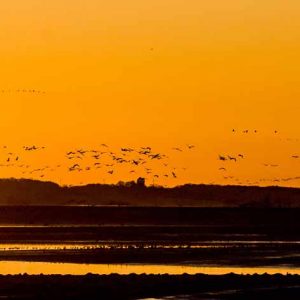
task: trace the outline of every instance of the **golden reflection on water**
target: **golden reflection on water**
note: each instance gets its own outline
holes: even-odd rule
[[[176,265],[126,264],[87,264],[65,263],[30,262],[18,261],[0,261],[0,274],[6,275],[9,274],[21,274],[26,273],[30,275],[47,274],[59,274],[84,275],[88,273],[101,274],[106,274],[117,273],[121,275],[124,275],[132,273],[141,274],[145,273],[148,274],[167,274],[174,275],[186,273],[189,274],[193,274],[202,273],[212,275],[217,275],[226,274],[232,272],[238,274],[255,274],[253,273],[261,274],[265,273],[274,274],[279,273],[284,274],[288,273],[293,274],[300,274],[300,268],[284,267],[240,267],[228,266],[224,267],[218,266],[196,266],[192,265],[188,266]]]

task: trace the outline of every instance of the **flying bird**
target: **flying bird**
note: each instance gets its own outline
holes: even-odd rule
[[[191,145],[187,144],[188,149],[192,149],[195,148],[195,145]]]
[[[149,156],[151,157],[149,158],[154,159],[161,159],[162,158],[160,154],[153,154]]]
[[[80,168],[79,164],[74,164],[73,166],[69,167],[69,171],[74,171],[75,169],[79,169]]]
[[[135,150],[131,148],[121,148],[121,151],[126,152],[132,152]]]
[[[228,156],[229,160],[234,160],[236,163],[237,159],[234,157]]]
[[[76,153],[71,151],[66,153],[67,156],[71,155],[75,155]]]

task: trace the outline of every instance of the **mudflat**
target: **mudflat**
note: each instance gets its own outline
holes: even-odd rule
[[[244,276],[232,274],[219,276],[199,274],[195,275],[136,275],[134,274],[123,276],[115,274],[107,275],[98,275],[88,274],[84,276],[56,275],[47,276],[43,275],[32,276],[26,275],[4,276],[0,276],[0,296],[4,299],[88,299],[140,299],[154,297],[160,299],[166,296],[175,296],[171,299],[282,299],[283,297],[287,299],[299,299],[300,293],[300,276],[296,275],[260,275]]]

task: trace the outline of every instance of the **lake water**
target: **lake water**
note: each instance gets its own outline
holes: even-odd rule
[[[300,274],[300,267],[279,266],[269,267],[246,267],[224,266],[208,266],[186,265],[169,265],[147,264],[92,264],[70,263],[29,262],[22,261],[0,261],[0,275],[15,274],[22,274],[26,273],[30,275],[47,274],[60,274],[64,275],[68,274],[73,275],[84,275],[88,273],[99,274],[106,274],[117,273],[123,275],[134,273],[139,274],[164,274],[177,275],[185,273],[193,275],[192,274],[202,273],[212,275],[217,275],[226,274],[232,272],[238,274],[261,274],[265,273],[274,274],[278,273],[285,274]]]
[[[224,265],[218,265],[184,264],[180,265],[160,264],[97,264],[71,263],[40,262],[18,261],[5,260],[6,251],[12,254],[12,260],[14,253],[22,254],[28,251],[40,251],[39,255],[43,255],[43,250],[57,250],[58,252],[66,250],[74,250],[80,254],[80,250],[114,247],[113,248],[141,247],[140,243],[124,242],[119,243],[112,241],[110,243],[98,241],[93,243],[30,243],[0,243],[0,250],[4,255],[3,259],[0,263],[0,274],[4,275],[9,274],[21,274],[26,273],[31,275],[40,274],[59,274],[84,275],[88,273],[101,274],[107,274],[116,273],[124,275],[133,273],[140,274],[169,274],[176,275],[185,273],[190,274],[194,274],[201,273],[213,275],[220,275],[229,273],[246,274],[261,274],[265,273],[274,274],[278,273],[285,274],[300,274],[300,266],[281,265],[262,267],[255,267]],[[300,241],[246,241],[236,240],[234,241],[204,241],[187,245],[156,245],[156,247],[167,248],[187,247],[192,248],[206,248],[251,247],[255,247],[263,245],[298,246]],[[151,247],[154,245],[142,243],[143,248]],[[299,254],[296,252],[291,254],[294,257]],[[273,252],[272,257],[276,257],[276,252]]]

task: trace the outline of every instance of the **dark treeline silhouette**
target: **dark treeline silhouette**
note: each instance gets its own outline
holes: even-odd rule
[[[148,187],[143,184],[143,179],[136,182],[120,183],[116,185],[98,184],[90,184],[83,186],[64,186],[62,187],[55,183],[24,179],[0,179],[0,205],[120,205],[143,206],[184,206],[207,207],[300,207],[300,188],[289,188],[273,186],[269,187],[242,186],[198,185],[188,184],[171,188],[167,188],[156,186],[152,186]]]

